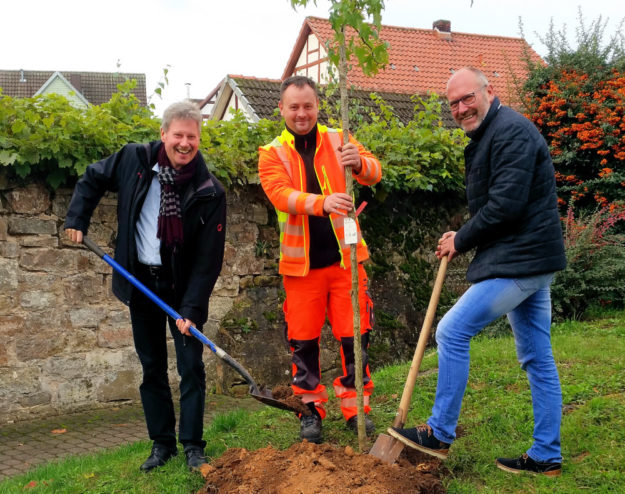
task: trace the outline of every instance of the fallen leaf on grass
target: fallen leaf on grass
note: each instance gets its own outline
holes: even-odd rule
[[[29,489],[33,488],[37,486],[37,482],[36,481],[32,481],[25,485],[23,489]]]
[[[64,429],[55,429],[50,432],[53,434],[59,435],[57,434],[63,434],[67,432],[67,429],[63,428]]]
[[[95,473],[91,472],[91,473],[84,474],[84,478],[87,479],[95,477]]]

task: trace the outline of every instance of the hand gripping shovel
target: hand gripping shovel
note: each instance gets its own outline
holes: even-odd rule
[[[402,395],[398,411],[391,427],[399,428],[403,427],[405,423],[408,409],[418,373],[425,350],[430,334],[430,330],[433,322],[447,268],[448,258],[444,256],[441,260],[434,286],[420,334],[415,352]],[[380,434],[369,453],[385,462],[392,464],[396,461],[404,447],[403,443],[387,434]]]
[[[298,412],[299,410],[273,397],[272,393],[266,388],[260,389],[245,368],[222,349],[216,345],[192,325],[189,330],[193,336],[207,346],[219,357],[243,377],[250,387],[250,394],[256,399],[267,405],[288,411]],[[104,252],[99,246],[86,236],[84,236],[83,242],[88,248],[111,266],[138,289],[175,320],[184,318],[166,304],[143,284],[118,263]]]

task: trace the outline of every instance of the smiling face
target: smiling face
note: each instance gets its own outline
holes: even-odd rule
[[[309,133],[314,127],[317,121],[318,113],[318,99],[313,88],[307,85],[299,87],[293,84],[286,88],[279,103],[279,108],[287,126],[298,135],[304,135]]]
[[[172,166],[175,170],[179,170],[193,160],[198,151],[199,143],[199,135],[200,135],[198,123],[194,120],[190,119],[173,119],[166,130],[161,127],[161,139],[165,147],[166,153]]]
[[[484,84],[484,82],[478,75],[471,71],[466,69],[462,69],[455,74],[450,79],[447,86],[447,97],[450,103],[458,102],[457,107],[451,109],[452,116],[455,122],[466,132],[470,132],[476,130],[484,120],[495,97],[493,89],[490,84]],[[475,93],[475,99],[471,103],[467,104],[461,100],[472,93]],[[467,98],[470,100],[474,98]]]

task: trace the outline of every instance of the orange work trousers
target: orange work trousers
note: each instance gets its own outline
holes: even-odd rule
[[[337,263],[328,267],[310,270],[308,275],[303,277],[284,276],[283,281],[286,294],[284,310],[287,327],[287,336],[292,352],[293,393],[301,398],[304,403],[313,403],[321,417],[325,417],[324,403],[329,399],[325,386],[321,382],[320,351],[319,345],[322,328],[327,317],[334,336],[341,344],[340,351],[343,373],[333,381],[335,393],[340,400],[342,413],[346,420],[357,414],[353,344],[353,314],[351,296],[351,269],[344,269]],[[365,410],[366,414],[370,411],[369,398],[374,387],[370,375],[368,363],[368,352],[369,334],[373,325],[373,305],[368,289],[368,279],[364,268],[360,263],[358,267],[359,283],[359,300],[363,365],[363,375]]]

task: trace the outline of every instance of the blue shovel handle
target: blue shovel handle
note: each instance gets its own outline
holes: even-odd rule
[[[83,236],[83,242],[89,249],[106,262],[113,268],[170,316],[175,320],[179,319],[183,319],[183,317],[163,301],[133,275],[108,255],[95,243],[89,237]],[[233,368],[236,372],[240,374],[250,386],[252,395],[259,393],[259,388],[247,370],[243,368],[240,364],[193,326],[188,329],[193,336],[207,346],[220,358]]]

